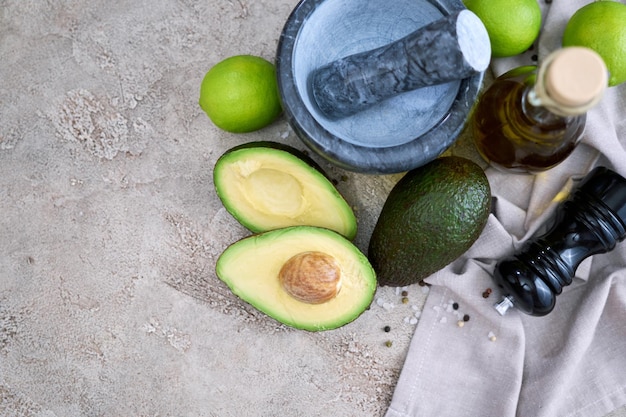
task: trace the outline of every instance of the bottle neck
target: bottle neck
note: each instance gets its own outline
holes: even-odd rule
[[[561,125],[565,119],[581,116],[577,115],[567,114],[558,110],[553,106],[549,106],[542,100],[537,97],[534,86],[529,86],[524,93],[522,100],[522,112],[527,118],[540,125],[547,126]]]
[[[530,87],[526,93],[525,98],[527,105],[527,114],[538,121],[551,118],[546,113],[551,113],[556,118],[576,117],[586,113],[587,111],[598,103],[599,99],[583,106],[567,106],[551,98],[546,91],[544,85],[539,83],[534,86]],[[530,106],[535,109],[530,111]]]
[[[602,58],[596,53],[590,49],[578,47],[568,47],[556,51],[546,57],[539,67],[534,85],[527,94],[527,100],[533,107],[542,107],[555,114],[564,117],[581,115],[599,103],[608,84],[608,72]]]

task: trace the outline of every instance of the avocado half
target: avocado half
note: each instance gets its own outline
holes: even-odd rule
[[[230,149],[217,160],[212,176],[217,194],[227,211],[245,227],[256,233],[297,225],[309,225],[327,228],[335,231],[352,240],[355,236],[357,229],[357,221],[352,209],[315,162],[294,148],[273,142],[253,142]]]
[[[217,276],[226,283],[233,293],[259,310],[278,321],[292,327],[310,331],[320,331],[338,328],[354,320],[368,308],[374,296],[377,284],[375,273],[366,256],[351,242],[339,234],[328,229],[310,226],[293,226],[246,237],[229,246],[218,259],[216,265]]]

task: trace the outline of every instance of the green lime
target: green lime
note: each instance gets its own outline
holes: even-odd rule
[[[626,4],[604,0],[590,3],[577,10],[568,21],[563,36],[562,46],[583,46],[592,49],[602,57],[609,71],[609,86],[614,86],[626,81]]]
[[[493,57],[507,57],[517,55],[526,51],[538,37],[541,27],[542,20],[541,11],[537,0],[464,0],[464,5],[481,19],[487,30],[490,39]]]
[[[249,55],[236,55],[228,58],[214,65],[206,74],[201,84],[199,104],[211,120],[217,127],[230,132],[239,133],[255,131],[268,125],[274,121],[282,111],[280,102],[275,69],[274,65],[261,57]]]

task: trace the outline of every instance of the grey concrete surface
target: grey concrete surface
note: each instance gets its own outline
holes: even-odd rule
[[[389,402],[426,292],[417,285],[407,288],[409,302],[404,304],[396,288],[379,289],[372,307],[356,321],[340,329],[317,334],[293,330],[271,320],[233,296],[214,274],[215,259],[227,245],[249,234],[224,211],[212,187],[212,166],[225,149],[252,140],[275,140],[305,149],[283,119],[256,133],[237,135],[217,130],[197,105],[200,82],[206,71],[219,60],[235,54],[255,54],[272,60],[282,26],[296,0],[116,1],[71,0],[59,2],[0,0],[0,327],[0,417],[157,416],[382,416]],[[319,161],[357,212],[360,229],[355,242],[363,251],[385,197],[399,176],[366,176],[345,172]],[[471,154],[471,148],[459,146],[455,152]],[[626,416],[623,408],[610,416]]]

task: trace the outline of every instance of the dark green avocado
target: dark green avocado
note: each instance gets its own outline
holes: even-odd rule
[[[477,240],[486,224],[491,208],[491,193],[489,183],[482,168],[469,159],[453,156],[437,158],[425,165],[408,172],[392,189],[383,207],[370,239],[368,256],[377,274],[378,283],[382,286],[406,286],[420,281],[446,266],[459,257]]]

